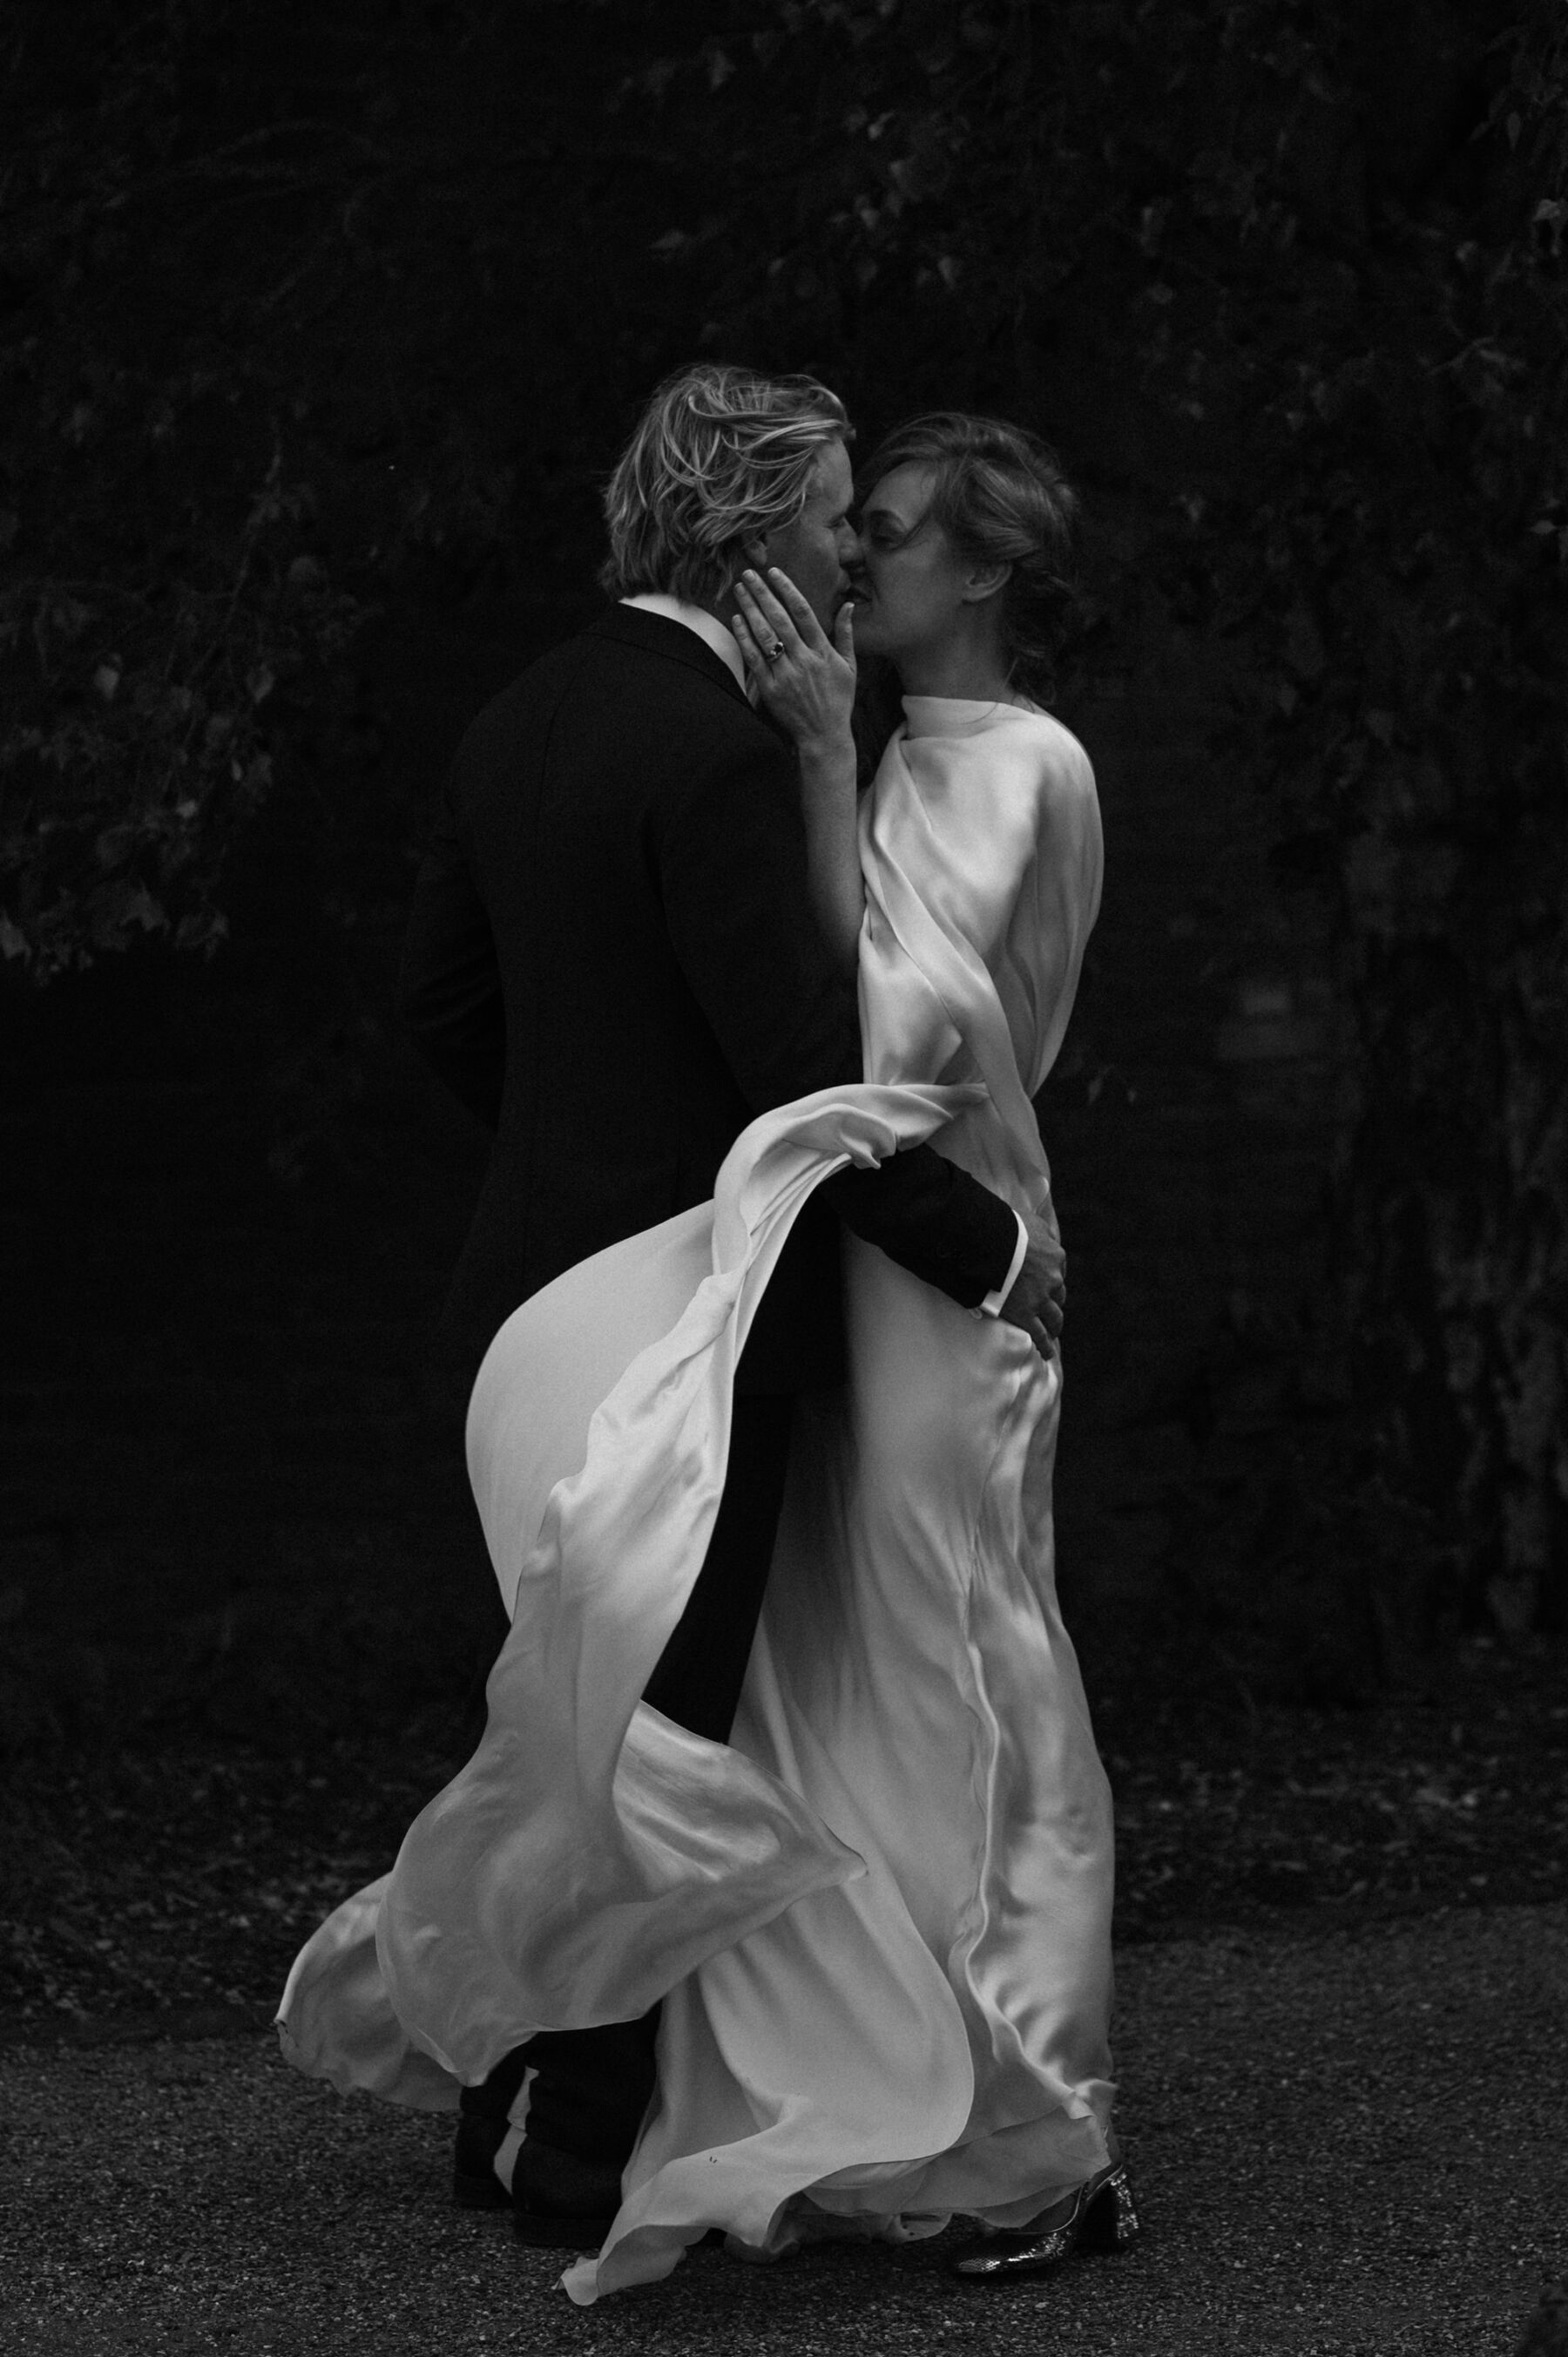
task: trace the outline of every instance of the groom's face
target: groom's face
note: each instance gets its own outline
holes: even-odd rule
[[[764,566],[780,566],[806,598],[824,630],[831,630],[834,615],[850,589],[850,569],[858,555],[859,541],[848,520],[854,498],[853,474],[845,444],[837,440],[824,446],[819,457],[804,508],[791,524],[768,534],[761,542]]]

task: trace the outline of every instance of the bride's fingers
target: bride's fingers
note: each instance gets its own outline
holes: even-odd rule
[[[758,620],[769,628],[775,623],[787,624],[789,619],[777,601],[755,574],[746,573],[735,583],[735,595],[753,621],[754,629]]]
[[[839,656],[853,667],[855,662],[854,643],[854,603],[847,597],[834,617],[832,630],[832,643]]]
[[[792,614],[770,587],[754,572],[747,571],[737,585],[737,594],[746,593],[749,595],[764,625],[772,630],[774,636],[792,652],[804,651],[810,642],[802,635]],[[816,642],[822,643],[820,629]]]
[[[743,658],[751,673],[760,681],[768,678],[769,667],[760,652],[746,619],[740,613],[732,617],[731,629],[742,651]]]
[[[768,570],[768,585],[788,611],[805,644],[819,649],[827,643],[826,636],[811,604],[781,568],[771,566]]]
[[[736,583],[735,594],[757,642],[765,649],[776,645],[791,652],[799,651],[799,641],[786,616],[775,606],[776,619],[764,607],[745,580]]]

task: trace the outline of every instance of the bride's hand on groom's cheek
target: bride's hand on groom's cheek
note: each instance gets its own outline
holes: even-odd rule
[[[834,745],[848,738],[855,683],[852,606],[846,603],[836,617],[830,639],[805,597],[779,568],[771,568],[768,580],[750,569],[734,586],[737,610],[731,624],[760,701],[800,748]]]

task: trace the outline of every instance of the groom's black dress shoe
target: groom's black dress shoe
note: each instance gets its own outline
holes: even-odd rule
[[[479,2085],[463,2087],[459,2100],[459,2120],[454,2156],[454,2199],[458,2206],[475,2209],[509,2207],[511,2196],[493,2169],[496,2156],[511,2126],[510,2115],[526,2076],[529,2047],[524,2044],[508,2053]]]
[[[457,2206],[472,2209],[499,2209],[510,2205],[511,2196],[494,2170],[494,2158],[510,2127],[507,2119],[465,2114],[459,2121],[454,2156],[454,2198]]]
[[[515,2232],[520,2241],[533,2246],[575,2250],[597,2250],[605,2242],[621,2201],[620,2172],[601,2163],[590,2162],[525,2138],[519,2150],[513,2174],[511,2200]]]

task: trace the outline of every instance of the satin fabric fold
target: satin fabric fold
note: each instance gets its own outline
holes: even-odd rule
[[[533,2032],[637,2018],[700,1960],[811,1890],[861,1874],[864,1863],[789,1791],[737,1750],[682,1730],[638,1700],[700,1569],[724,1484],[734,1368],[788,1230],[815,1185],[851,1159],[866,1165],[927,1135],[980,1092],[962,1086],[826,1091],[752,1124],[721,1168],[714,1201],[591,1257],[523,1304],[499,1333],[478,1376],[467,1423],[470,1480],[512,1626],[487,1685],[487,1730],[472,1760],[413,1823],[392,1873],[337,1909],[295,1961],[278,2017],[287,2059],[334,2083],[427,2106],[438,2099],[426,2063],[450,2075],[450,2102]]]
[[[931,2233],[957,2208],[1010,2224],[1102,2165],[1109,2150],[1111,1813],[1074,1655],[1056,1606],[1050,1494],[1062,1371],[1006,1323],[977,1319],[868,1247],[847,1238],[848,1391],[801,1401],[777,1550],[741,1707],[727,1746],[682,1732],[637,1700],[698,1571],[724,1478],[733,1365],[791,1218],[830,1170],[927,1137],[1023,1210],[1051,1218],[1048,1168],[1029,1103],[1059,1048],[1100,892],[1100,836],[1091,771],[1073,738],[1039,713],[914,698],[862,810],[864,1082],[768,1114],[736,1143],[708,1206],[594,1257],[523,1306],[495,1340],[469,1409],[469,1469],[513,1628],[490,1681],[489,1728],[474,1760],[412,1826],[392,1877],[339,1908],[295,1961],[280,2018],[285,2050],[303,2069],[409,2103],[450,2100],[532,2030],[631,2017],[662,1996],[658,2084],[606,2248],[564,2278],[577,2301],[660,2276],[713,2224],[748,2255],[772,2255],[817,2233]]]

